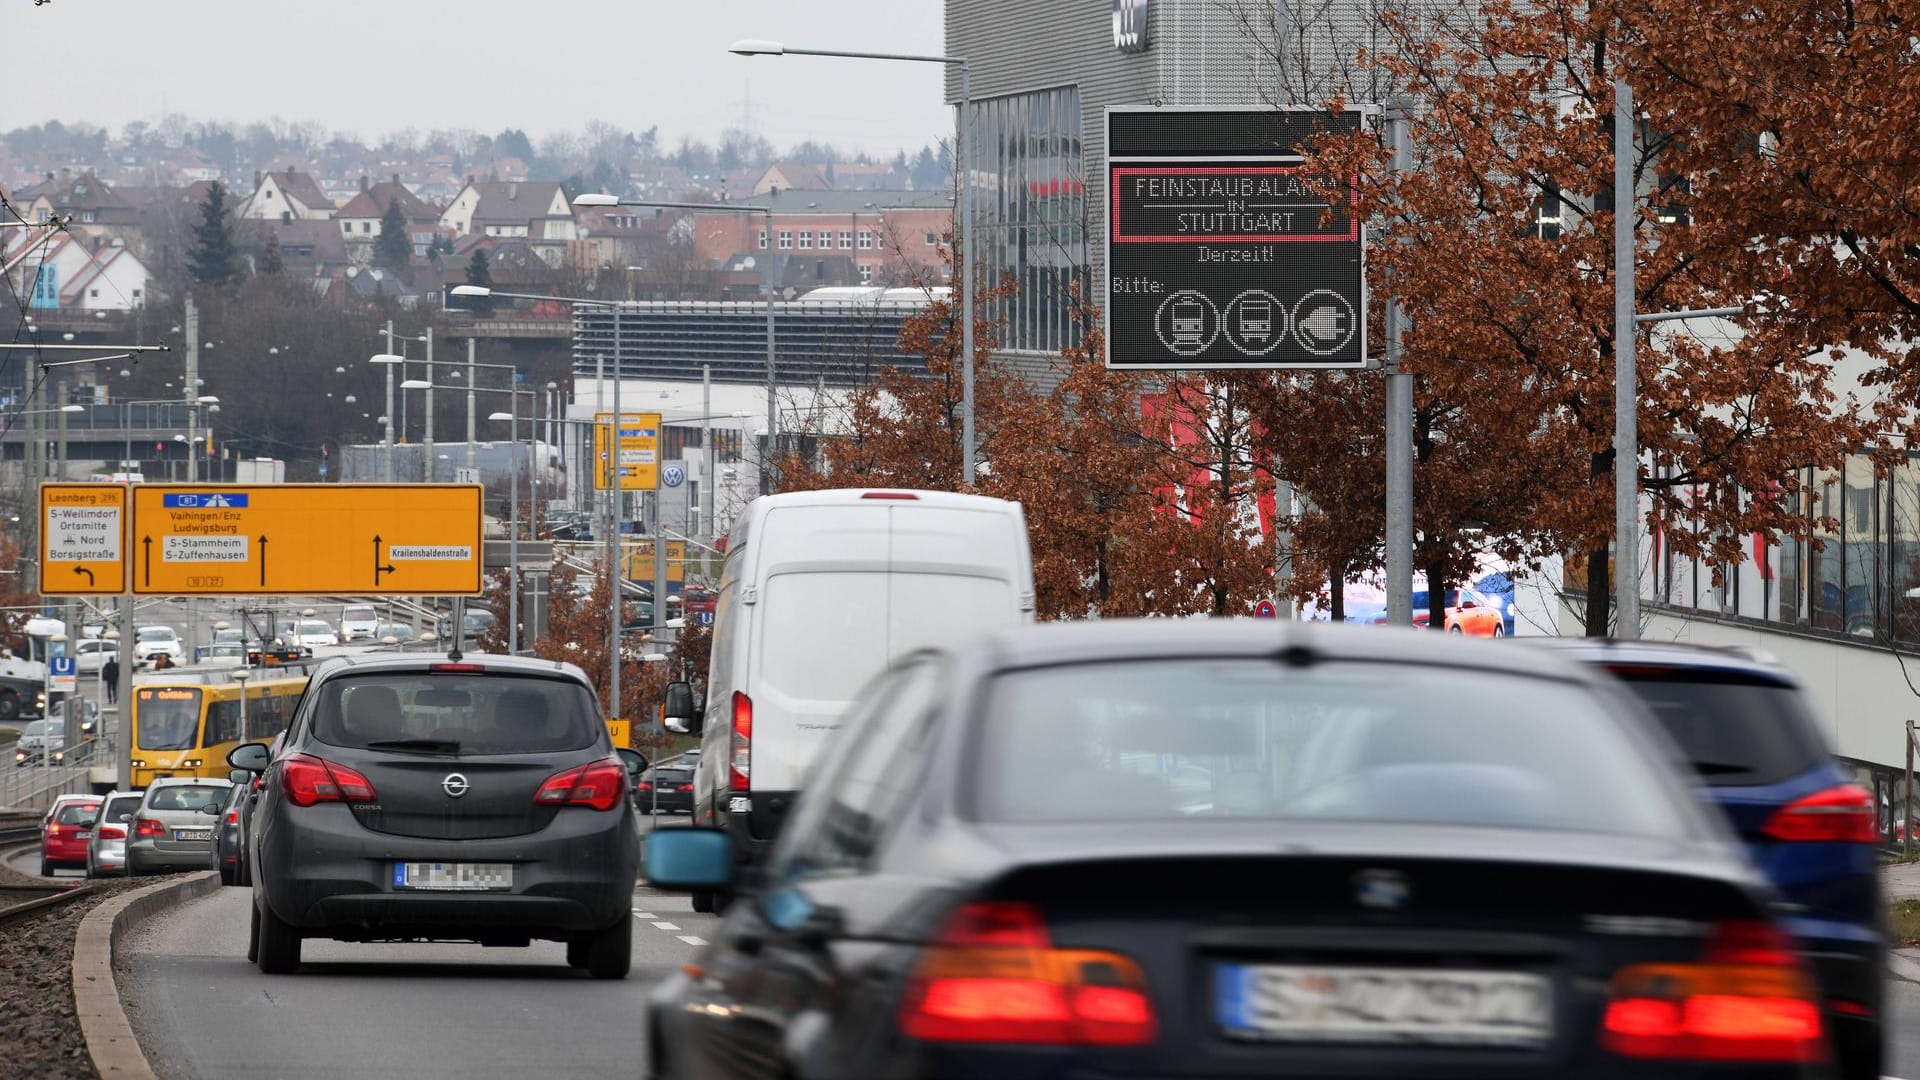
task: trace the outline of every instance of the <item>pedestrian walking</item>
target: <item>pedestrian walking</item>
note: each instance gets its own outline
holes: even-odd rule
[[[117,657],[109,657],[101,668],[101,676],[105,685],[106,700],[110,704],[117,702],[118,684],[120,670]]]

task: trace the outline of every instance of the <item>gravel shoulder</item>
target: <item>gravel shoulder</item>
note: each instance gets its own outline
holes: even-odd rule
[[[0,1017],[0,1044],[5,1058],[0,1074],[47,1080],[96,1080],[98,1075],[89,1059],[73,1006],[71,965],[75,936],[80,922],[97,904],[123,891],[153,883],[154,879],[103,879],[94,881],[94,894],[21,923],[0,928]],[[45,880],[0,865],[0,885],[46,884]]]

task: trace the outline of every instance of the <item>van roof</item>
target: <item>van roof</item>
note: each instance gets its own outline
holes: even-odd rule
[[[833,489],[783,493],[759,497],[750,504],[750,512],[756,513],[787,506],[860,505],[876,501],[919,504],[940,507],[1003,511],[1016,507],[1017,503],[988,496],[902,488],[872,488],[868,489]]]

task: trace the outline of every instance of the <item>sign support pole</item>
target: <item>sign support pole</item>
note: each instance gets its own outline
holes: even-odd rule
[[[1639,595],[1637,387],[1635,297],[1635,197],[1633,173],[1633,92],[1625,77],[1614,80],[1614,179],[1615,317],[1614,322],[1616,430],[1614,440],[1616,490],[1614,564],[1616,603],[1614,636],[1625,641],[1639,638]]]
[[[130,591],[119,596],[116,614],[116,627],[118,635],[117,715],[118,760],[116,790],[133,790],[132,765],[134,752],[133,711],[133,647],[134,641],[133,598]]]
[[[1387,623],[1397,626],[1412,626],[1413,499],[1412,452],[1413,395],[1410,375],[1401,370],[1405,314],[1397,294],[1389,296],[1386,314],[1386,448],[1385,559],[1386,563]],[[1403,173],[1411,167],[1407,124],[1411,103],[1402,97],[1391,104],[1386,119],[1394,172]]]

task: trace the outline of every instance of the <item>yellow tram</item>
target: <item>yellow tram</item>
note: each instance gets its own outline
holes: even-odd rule
[[[248,741],[268,741],[285,730],[308,683],[306,672],[298,668],[252,669],[256,677],[244,682],[230,679],[230,668],[197,676],[136,681],[132,691],[132,788],[141,789],[158,777],[226,777],[230,771],[226,756],[235,746]]]

